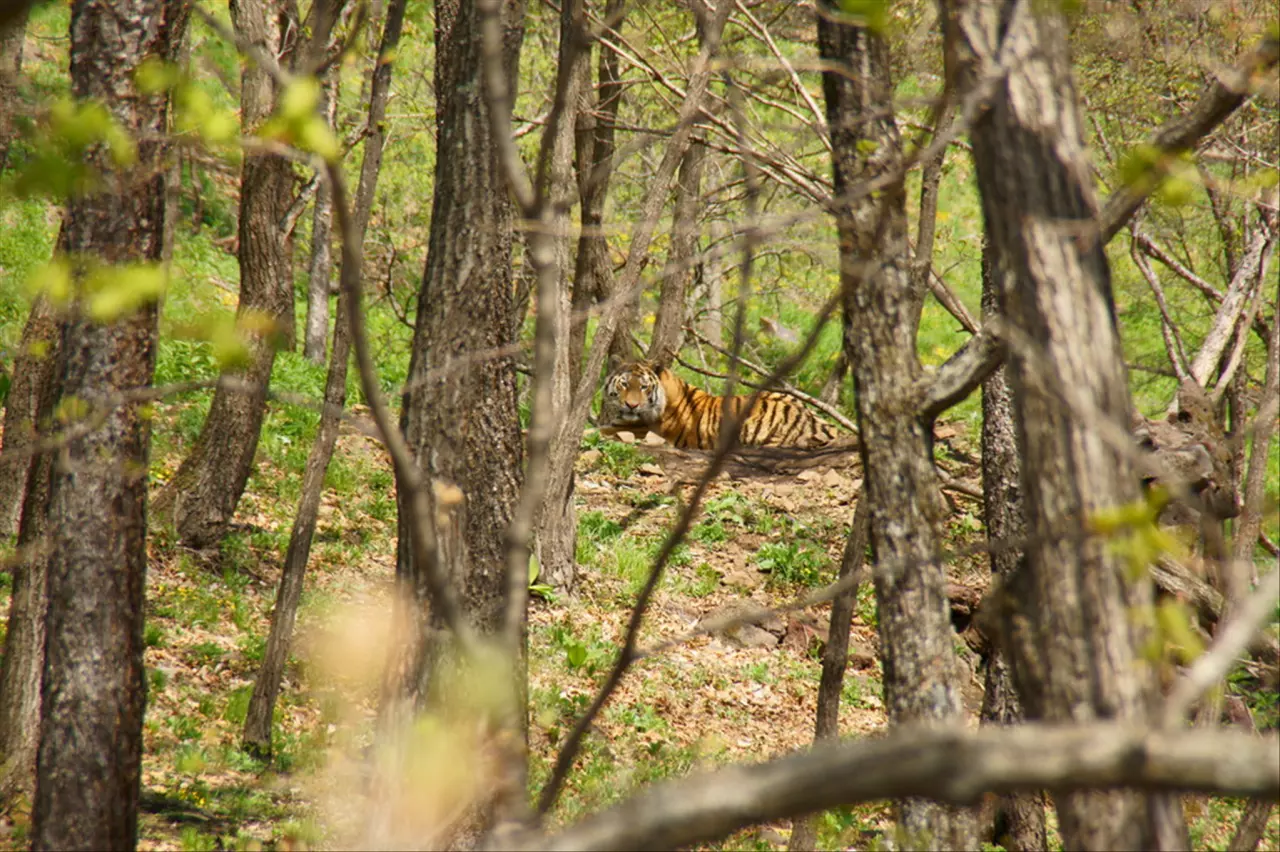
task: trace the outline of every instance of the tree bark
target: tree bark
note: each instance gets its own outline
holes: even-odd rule
[[[304,357],[317,364],[324,363],[329,321],[329,298],[332,291],[332,260],[331,253],[332,195],[327,183],[322,181],[317,189],[313,207],[311,252],[308,274],[308,298],[304,337]],[[329,127],[333,128],[335,124],[340,65],[330,70],[322,85],[320,109]]]
[[[608,298],[614,291],[613,267],[609,256],[608,241],[603,232],[605,204],[612,179],[615,126],[624,91],[617,52],[601,45],[598,62],[598,94],[584,93],[582,112],[576,123],[576,154],[578,166],[581,232],[578,243],[571,302],[570,353],[575,384],[580,379],[587,326],[587,313],[592,306]],[[622,23],[623,0],[606,0],[604,16],[620,32]],[[610,353],[626,358],[630,353],[630,343],[625,332],[629,324],[625,322],[619,325],[623,333],[615,334]],[[598,379],[593,376],[586,379],[593,383]]]
[[[1039,350],[1014,349],[1012,376],[1017,433],[1023,453],[1022,485],[1026,521],[1032,537],[1019,593],[1011,596],[1019,626],[1012,634],[1014,674],[1025,709],[1032,718],[1053,720],[1110,718],[1143,721],[1150,680],[1137,653],[1140,639],[1133,615],[1151,605],[1150,583],[1126,580],[1123,567],[1101,539],[1085,537],[1087,520],[1097,512],[1137,499],[1137,483],[1125,456],[1106,445],[1091,422],[1083,422],[1062,403],[1063,388],[1084,395],[1098,414],[1127,429],[1130,411],[1123,357],[1115,322],[1107,260],[1099,241],[1084,239],[1097,212],[1071,77],[1065,26],[1055,9],[1024,0],[1003,0],[994,6],[963,0],[942,3],[952,75],[971,80],[1003,72],[989,108],[970,130],[991,251],[1007,269],[1000,310]],[[1061,794],[1057,800],[1063,843],[1068,848],[1151,848],[1157,843],[1149,800],[1131,792]]]
[[[172,516],[179,538],[186,546],[199,549],[215,546],[228,529],[253,468],[276,350],[275,334],[263,334],[253,340],[248,366],[235,372],[236,384],[219,384],[205,422],[193,448],[156,501],[155,512]],[[291,162],[277,154],[247,151],[243,160],[239,214],[240,298],[236,318],[266,317],[277,332],[293,327],[293,289],[284,243],[279,224],[289,204],[293,179]],[[262,44],[273,56],[286,57],[292,52],[298,29],[296,20],[284,20],[290,15],[296,18],[296,8],[287,4],[285,14],[276,15],[266,0],[235,0],[231,4],[233,23],[240,38],[251,44]],[[241,79],[241,122],[245,133],[251,132],[273,112],[277,93],[271,77],[254,62],[245,63]]]
[[[263,662],[255,681],[241,741],[248,752],[264,757],[272,753],[272,718],[288,654],[316,524],[325,473],[334,449],[345,402],[351,340],[347,299],[339,299],[321,421],[304,473],[301,497],[282,573]],[[375,193],[386,132],[383,120],[389,96],[394,53],[399,41],[407,0],[391,0],[373,73],[369,105],[369,134],[365,143],[360,180],[355,197],[354,229],[357,243],[362,243]]]
[[[111,407],[98,424],[71,439],[60,451],[52,472],[48,525],[50,544],[41,723],[33,823],[33,849],[132,848],[136,842],[145,692],[143,673],[143,616],[147,520],[146,507],[150,421],[137,402]],[[108,191],[75,199],[68,208],[64,234],[67,254],[110,264],[159,261],[163,255],[166,169],[164,164],[167,97],[136,95],[132,81],[135,69],[148,54],[168,55],[178,39],[179,3],[156,0],[105,3],[100,0],[80,0],[72,5],[70,26],[72,91],[79,98],[97,98],[138,141],[138,162],[129,170],[117,170],[102,147],[89,156],[106,177]],[[63,359],[62,397],[100,406],[108,395],[150,384],[154,372],[158,310],[153,303],[112,321],[100,322],[84,314],[78,302],[61,324]]]
[[[659,303],[647,357],[652,360],[667,359],[680,351],[684,337],[688,293],[695,273],[694,258],[696,253],[699,233],[699,214],[702,204],[700,193],[707,147],[701,140],[695,139],[682,159],[677,182],[668,265],[670,272],[663,278]]]
[[[33,306],[24,335],[24,348],[6,408],[5,451],[19,453],[10,458],[5,476],[12,478],[13,491],[21,503],[21,521],[18,532],[18,550],[25,556],[14,565],[6,640],[0,668],[0,808],[34,789],[40,715],[40,695],[43,670],[48,552],[43,546],[47,532],[52,453],[30,454],[35,440],[35,424],[47,424],[59,393],[61,336],[48,302],[41,297]],[[43,352],[37,359],[29,346],[39,340]]]
[[[436,91],[442,94],[438,117],[439,143],[431,231],[400,426],[427,482],[437,491],[459,489],[462,500],[451,508],[438,505],[437,518],[416,518],[400,493],[397,574],[415,592],[426,585],[411,557],[408,524],[441,521],[438,538],[443,563],[474,627],[484,634],[502,627],[507,590],[503,531],[509,526],[520,486],[522,449],[517,413],[514,358],[490,354],[512,342],[511,258],[513,209],[499,164],[482,88],[481,16],[473,3],[437,3]],[[504,71],[513,89],[523,32],[522,0],[505,0]],[[420,701],[426,698],[432,666],[425,664],[403,687]],[[444,626],[434,607],[428,617],[432,630]],[[438,651],[423,654],[424,664]]]
[[[13,119],[18,108],[19,86],[26,31],[30,9],[29,5],[22,3],[14,11],[13,16],[0,25],[0,171],[7,167],[9,148],[15,134]]]
[[[40,297],[34,301],[24,329],[18,356],[15,360],[11,386],[5,401],[4,428],[0,459],[0,538],[16,533],[25,495],[28,473],[32,460],[30,453],[37,438],[38,412],[42,410],[41,396],[49,393],[50,383],[53,378],[59,341],[56,322],[46,298]]]
[[[923,293],[913,286],[903,182],[899,181],[875,197],[849,203],[838,200],[860,181],[902,169],[902,147],[893,115],[888,46],[878,35],[849,21],[834,5],[823,4],[818,13],[819,52],[827,67],[822,76],[832,143],[844,310],[844,348],[852,370],[858,405],[859,444],[865,469],[865,495],[871,506],[870,539],[872,544],[886,704],[891,725],[958,720],[963,714],[943,564],[937,560],[938,528],[946,512],[930,452],[931,435],[916,416],[921,369],[912,334]],[[971,813],[926,800],[910,799],[900,803],[900,824],[910,845],[961,849],[977,847]]]
[[[863,564],[869,539],[870,505],[864,495],[860,496],[842,558],[838,582],[846,582],[857,573],[859,579],[832,601],[827,641],[823,653],[815,723],[815,748],[825,741],[838,739],[840,702],[848,659],[849,639],[858,592],[865,577]],[[813,816],[795,820],[788,844],[788,852],[803,852],[816,849],[816,823]]]
[[[982,385],[982,420],[981,443],[984,524],[990,543],[1016,541],[1027,534],[1022,503],[1021,468],[1012,397],[1005,366],[1000,366]],[[1001,795],[995,803],[993,841],[1012,852],[1047,849],[1044,807],[1039,794],[1023,792]],[[980,719],[983,725],[1012,725],[1022,723],[1024,714],[1015,688],[1006,643],[995,642],[988,659]],[[1001,267],[989,244],[984,242],[982,304],[984,321],[998,315],[1002,280],[1010,271]],[[990,556],[993,581],[1013,583],[1025,558],[1020,550],[994,550]],[[1008,637],[1015,628],[1008,620],[1001,624],[1001,635]]]

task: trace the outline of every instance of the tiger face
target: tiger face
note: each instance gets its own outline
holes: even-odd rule
[[[656,368],[646,362],[638,361],[620,365],[607,377],[604,384],[600,420],[601,426],[615,429],[642,427],[656,430],[661,420],[666,403],[666,396]]]

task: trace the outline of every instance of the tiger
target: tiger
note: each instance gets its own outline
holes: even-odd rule
[[[599,422],[607,430],[635,429],[639,427],[656,432],[669,443],[681,449],[714,449],[719,439],[725,399],[690,385],[665,367],[650,361],[634,361],[622,364],[615,363],[603,386],[603,397]],[[820,419],[792,397],[780,393],[764,392],[740,427],[740,440],[743,445],[812,449],[826,446],[838,438],[838,430]],[[732,414],[741,414],[749,396],[734,396],[728,400]]]

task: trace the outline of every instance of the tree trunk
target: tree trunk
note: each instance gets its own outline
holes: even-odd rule
[[[54,374],[59,341],[56,322],[46,298],[40,297],[34,301],[24,329],[18,356],[15,361],[11,385],[5,402],[3,442],[0,446],[4,454],[0,456],[0,537],[6,537],[16,532],[24,500],[31,458],[29,453],[37,438],[37,427],[42,395],[49,393]]]
[[[983,383],[981,448],[984,524],[991,543],[1019,540],[1025,536],[1021,489],[1021,470],[1011,391],[1008,384],[1006,367],[1001,366]],[[1034,793],[1003,794],[996,800],[992,841],[1011,851],[1047,849],[1044,808],[1039,795]],[[1016,692],[1005,643],[994,642],[988,659],[983,704],[980,716],[982,724],[1011,725],[1023,721],[1023,712]],[[999,315],[1000,276],[1009,274],[1007,269],[999,269],[989,245],[984,243],[982,305],[984,320]],[[1019,550],[992,550],[991,561],[992,578],[1004,582],[1014,582],[1025,557]],[[1007,622],[1001,625],[1001,634],[1008,637],[1015,626]]]
[[[931,436],[916,416],[921,370],[911,333],[923,294],[913,287],[903,182],[899,180],[875,197],[837,204],[844,314],[844,348],[853,373],[866,487],[863,499],[870,502],[870,528],[887,712],[891,724],[961,720],[963,712],[943,564],[937,560],[938,528],[946,513],[930,452]],[[901,170],[902,149],[893,114],[888,47],[878,35],[852,23],[833,5],[823,5],[818,16],[819,51],[828,68],[822,76],[833,149],[834,181],[837,198],[851,191],[860,181]],[[908,845],[961,849],[977,847],[972,815],[965,810],[913,798],[900,803],[900,823]]]
[[[145,689],[143,674],[143,617],[147,522],[146,509],[150,421],[137,402],[110,407],[99,424],[67,442],[53,467],[49,507],[48,599],[37,783],[33,823],[33,849],[129,849],[136,843]],[[72,5],[70,27],[72,92],[79,98],[98,98],[139,141],[137,165],[127,171],[115,171],[105,149],[90,154],[90,162],[104,173],[109,191],[76,199],[68,207],[63,243],[69,255],[113,264],[158,261],[163,254],[166,168],[164,164],[167,97],[138,97],[132,83],[134,71],[148,54],[170,55],[181,34],[174,29],[179,3],[157,0],[105,3],[83,0]],[[155,361],[158,310],[153,303],[113,321],[100,322],[84,315],[77,304],[62,322],[63,396],[101,405],[107,395],[151,384]]]
[[[1127,432],[1130,410],[1123,357],[1115,323],[1107,261],[1099,240],[1088,238],[1096,212],[1091,175],[1071,81],[1065,26],[1054,8],[1025,0],[1002,0],[995,16],[987,4],[956,0],[942,4],[953,74],[973,81],[995,73],[998,53],[1007,76],[996,85],[989,108],[970,130],[991,251],[1008,270],[1001,293],[1001,314],[1038,348],[1034,361],[1025,347],[1012,346],[1012,379],[1017,432],[1023,452],[1022,491],[1030,536],[1023,581],[1011,602],[1019,628],[1011,632],[1015,679],[1027,714],[1036,719],[1083,721],[1099,717],[1143,721],[1151,679],[1137,652],[1140,641],[1134,615],[1150,607],[1150,583],[1126,580],[1124,567],[1103,540],[1087,537],[1087,522],[1094,514],[1138,498],[1137,482],[1125,457],[1105,443],[1092,425],[1063,405],[1061,393],[1082,395],[1099,414]],[[1060,828],[1066,848],[1152,848],[1157,844],[1148,799],[1131,792],[1067,794],[1057,798]]]
[[[308,298],[304,337],[304,357],[318,364],[324,363],[329,319],[329,298],[332,291],[332,264],[330,247],[332,215],[332,196],[326,181],[322,181],[317,188],[313,210],[311,252],[308,275]],[[330,128],[335,127],[339,65],[330,70],[322,85],[320,107]]]
[[[687,296],[695,270],[693,260],[697,250],[699,213],[702,203],[700,194],[706,147],[701,140],[695,140],[686,151],[681,163],[677,185],[667,274],[663,277],[660,299],[647,357],[652,360],[669,359],[671,354],[678,354],[683,343]]]
[[[194,448],[156,500],[155,512],[171,515],[181,541],[188,547],[202,549],[216,545],[229,527],[252,470],[265,409],[267,391],[276,353],[275,333],[255,337],[247,367],[234,373],[234,382],[219,384],[208,415]],[[243,163],[239,215],[240,296],[237,319],[264,315],[278,332],[293,325],[293,287],[279,224],[289,204],[293,179],[291,162],[276,153],[246,152]],[[267,0],[236,0],[231,5],[236,32],[248,43],[261,44],[275,56],[288,56],[297,33],[296,21],[287,22],[274,13]],[[245,133],[251,133],[274,109],[277,92],[269,75],[255,63],[247,61],[242,69],[241,121]]]
[[[347,299],[339,299],[330,366],[325,389],[325,409],[304,474],[302,494],[283,568],[264,659],[254,684],[241,741],[246,749],[262,757],[272,753],[272,717],[287,658],[317,518],[324,477],[335,445],[346,396],[346,384],[351,340],[348,326]],[[362,243],[377,182],[386,130],[382,122],[389,97],[393,54],[399,41],[407,0],[391,0],[376,64],[369,107],[370,134],[365,145],[360,181],[356,195],[355,234]]]
[[[822,670],[817,700],[814,742],[817,749],[823,741],[839,739],[839,710],[848,658],[849,639],[859,587],[865,579],[864,564],[870,529],[870,505],[864,495],[860,496],[842,558],[838,581],[853,583],[832,601],[828,634],[822,658]],[[816,816],[811,816],[795,820],[788,846],[788,852],[803,852],[816,849]]]
[[[606,45],[600,45],[598,64],[598,95],[593,98],[588,87],[582,99],[582,112],[576,123],[576,153],[578,166],[581,231],[578,243],[571,303],[572,321],[569,335],[572,372],[575,383],[580,379],[587,326],[587,312],[596,304],[610,297],[614,288],[613,264],[609,256],[608,241],[603,232],[605,205],[612,177],[615,127],[624,91],[619,69],[618,55]],[[606,0],[604,16],[620,32],[622,24],[623,0]],[[630,353],[630,344],[624,333],[615,335],[611,352],[623,357]],[[586,379],[593,383],[599,378],[591,376]],[[626,329],[626,322],[618,327]]]
[[[40,718],[40,696],[43,671],[48,550],[41,546],[47,533],[52,453],[27,455],[35,440],[34,424],[47,424],[59,393],[61,336],[47,300],[41,297],[33,306],[24,335],[24,347],[6,410],[5,451],[19,451],[10,460],[6,477],[12,477],[13,492],[21,502],[21,522],[18,532],[18,550],[26,556],[14,565],[6,639],[0,669],[0,810],[19,796],[33,793]],[[38,358],[33,355],[29,343],[41,341],[45,352]]]
[[[510,356],[492,358],[489,353],[512,343],[511,259],[513,210],[499,163],[481,83],[480,11],[471,3],[437,3],[436,91],[442,94],[438,115],[438,156],[429,249],[419,301],[401,427],[427,482],[436,490],[460,489],[462,499],[438,532],[442,561],[474,626],[484,634],[501,629],[506,593],[504,538],[519,491],[522,451],[516,404],[515,360]],[[433,518],[414,518],[403,493],[399,497],[398,576],[416,590],[426,587],[410,557],[408,524],[433,522]],[[506,73],[513,86],[522,38],[523,4],[518,0],[504,2]],[[430,671],[420,671],[404,687],[424,699]],[[434,608],[429,616],[432,629],[443,627]]]
[[[23,57],[26,31],[30,7],[24,3],[19,5],[14,15],[0,26],[0,171],[7,167],[9,148],[15,134],[13,121],[14,115],[19,106],[19,82]]]

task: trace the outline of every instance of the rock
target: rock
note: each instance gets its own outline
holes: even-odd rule
[[[763,585],[764,579],[759,572],[748,568],[730,568],[723,573],[722,582],[725,585],[749,590],[753,590]]]
[[[724,638],[733,644],[745,648],[772,648],[778,645],[779,638],[772,633],[751,624],[742,624],[730,628],[724,633]]]
[[[632,432],[623,430],[615,433],[613,436],[618,441],[628,444],[634,444],[637,440],[636,435]]]
[[[591,467],[595,466],[602,457],[602,453],[598,450],[588,450],[581,453],[579,457],[579,461],[586,466]]]
[[[652,476],[665,476],[665,472],[660,466],[650,463],[640,464],[637,469],[639,473]]]
[[[658,446],[665,445],[667,442],[658,432],[649,431],[644,435],[643,443],[650,446]]]

